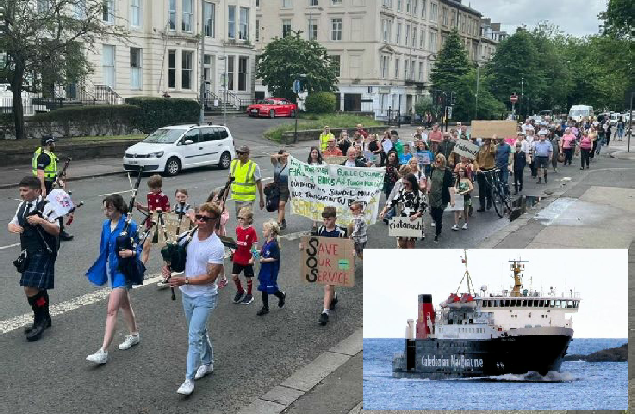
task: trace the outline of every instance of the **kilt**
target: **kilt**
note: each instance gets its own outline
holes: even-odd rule
[[[54,268],[56,256],[43,251],[30,253],[29,261],[26,270],[22,275],[20,282],[20,286],[24,286],[37,288],[41,290],[54,289]]]

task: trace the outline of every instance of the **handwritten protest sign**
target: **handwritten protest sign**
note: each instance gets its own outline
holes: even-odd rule
[[[385,172],[384,168],[356,167],[349,167],[325,164],[321,165],[310,165],[291,157],[289,161],[289,187],[291,199],[291,213],[301,215],[316,221],[322,221],[321,214],[325,206],[332,206],[337,208],[337,223],[346,227],[351,221],[352,217],[350,206],[355,200],[364,204],[363,213],[365,221],[369,224],[374,224],[378,213],[379,203]]]
[[[179,225],[179,215],[176,213],[163,213],[162,215],[165,222],[165,226],[170,239],[170,241],[174,241],[178,235],[189,230],[192,225],[191,221],[188,216],[183,215]]]
[[[394,217],[389,222],[389,236],[402,237],[421,237],[423,233],[424,227],[423,218],[421,217],[411,221],[409,217]]]
[[[470,159],[475,159],[479,151],[479,147],[475,144],[468,140],[464,139],[459,139],[456,143],[454,148],[454,152],[460,155]]]
[[[354,264],[354,244],[351,239],[347,239],[331,237],[323,237],[305,236],[300,239],[305,247],[301,255],[301,277],[305,282],[350,287],[354,286],[355,267]]]
[[[517,125],[516,121],[484,121],[474,120],[471,124],[471,134],[473,137],[484,138],[491,138],[495,134],[499,137],[516,136]]]
[[[341,164],[346,161],[347,157],[345,156],[325,156],[324,158],[324,162],[328,164],[334,164],[338,165]]]

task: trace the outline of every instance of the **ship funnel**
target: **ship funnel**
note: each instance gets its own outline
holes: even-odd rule
[[[418,297],[418,308],[417,331],[416,335],[417,339],[424,339],[428,337],[432,332],[432,326],[428,323],[428,319],[433,326],[435,322],[435,313],[434,308],[432,302],[432,294],[420,294]]]

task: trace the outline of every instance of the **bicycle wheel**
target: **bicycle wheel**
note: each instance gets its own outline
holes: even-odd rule
[[[494,208],[500,219],[504,216],[504,210],[505,206],[504,195],[501,191],[500,187],[496,185],[493,189],[492,199]]]

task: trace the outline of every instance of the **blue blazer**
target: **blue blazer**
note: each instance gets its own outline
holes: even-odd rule
[[[88,270],[86,274],[89,281],[96,285],[101,286],[107,283],[107,278],[106,265],[110,265],[110,275],[114,275],[122,273],[118,271],[119,257],[116,248],[116,241],[117,237],[123,229],[125,225],[125,216],[122,215],[114,231],[111,231],[110,224],[110,220],[106,219],[103,223],[101,235],[100,248],[99,256],[95,262]],[[138,236],[137,225],[134,220],[130,222],[129,232],[132,236],[134,241],[138,243]],[[137,257],[139,257],[139,250],[140,246],[137,247]]]

